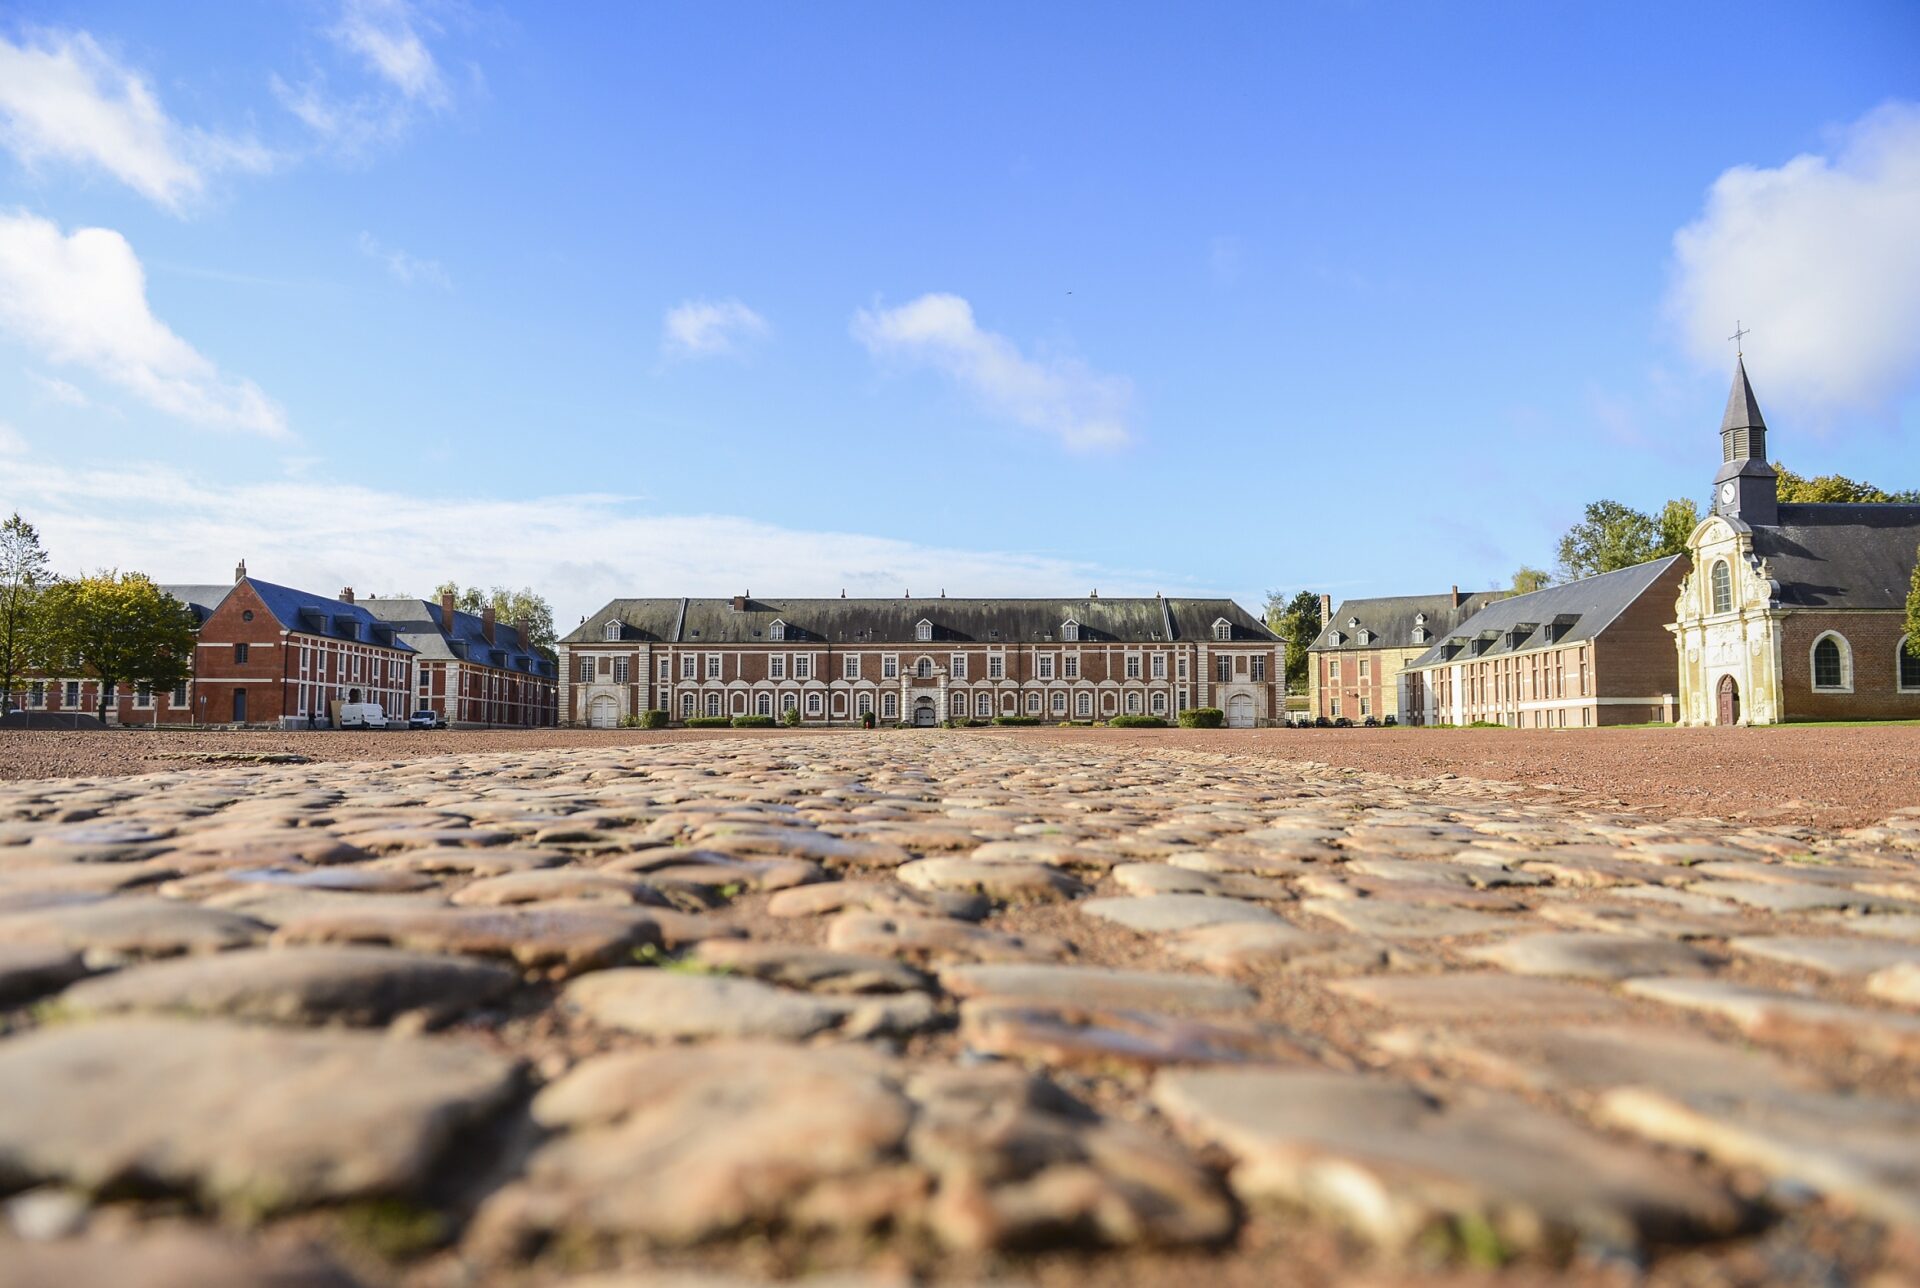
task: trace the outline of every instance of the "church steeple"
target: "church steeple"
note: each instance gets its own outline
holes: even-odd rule
[[[1777,475],[1767,461],[1766,426],[1744,366],[1742,357],[1738,358],[1734,378],[1721,427],[1723,464],[1715,478],[1714,511],[1753,525],[1773,526],[1778,520]]]

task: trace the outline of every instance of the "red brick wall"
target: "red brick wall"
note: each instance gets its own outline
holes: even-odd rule
[[[1782,703],[1785,720],[1920,718],[1920,693],[1898,693],[1895,648],[1904,634],[1904,615],[1894,611],[1810,612],[1787,613],[1782,622]],[[1817,637],[1830,630],[1839,633],[1850,645],[1852,693],[1821,692],[1813,690],[1811,652]]]

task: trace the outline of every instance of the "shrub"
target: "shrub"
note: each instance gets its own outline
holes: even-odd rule
[[[624,728],[636,728],[640,727],[640,718],[636,715],[629,714],[621,716],[618,722],[619,727]]]
[[[732,722],[728,717],[720,716],[700,716],[688,718],[684,723],[687,728],[718,728],[729,727]]]
[[[800,712],[798,706],[794,706],[783,711],[780,722],[787,727],[797,727],[800,722]]]
[[[660,709],[651,709],[642,712],[635,718],[638,727],[648,729],[659,729],[667,727],[669,721],[668,712]]]
[[[1163,717],[1140,714],[1127,714],[1113,717],[1109,721],[1109,727],[1122,728],[1168,728],[1167,722]]]
[[[1218,728],[1224,726],[1225,716],[1223,710],[1219,708],[1206,707],[1188,709],[1181,712],[1178,718],[1180,726],[1184,728]]]
[[[776,723],[771,715],[739,715],[732,717],[730,722],[732,727],[739,728],[762,728],[773,727]]]
[[[1002,715],[993,718],[992,724],[1004,726],[1036,726],[1042,723],[1042,718],[1038,716]]]
[[[870,710],[862,714],[860,721],[862,728],[871,730],[876,728],[876,718],[873,712]]]

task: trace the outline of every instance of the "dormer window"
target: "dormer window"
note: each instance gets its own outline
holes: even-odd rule
[[[1213,637],[1216,641],[1230,641],[1232,637],[1232,626],[1225,618],[1216,620],[1212,627]]]
[[[923,619],[916,624],[915,635],[916,640],[922,642],[931,641],[933,634],[933,624],[928,620]]]
[[[1363,627],[1358,633],[1357,642],[1362,645],[1368,645],[1372,639],[1371,633]]]
[[[1417,643],[1425,643],[1429,637],[1429,633],[1423,625],[1416,625],[1413,629],[1411,638]]]
[[[1350,628],[1359,628],[1360,623],[1357,617],[1350,617],[1348,624]]]
[[[603,628],[603,639],[607,641],[617,641],[621,639],[622,625],[618,620],[609,620]]]
[[[1078,642],[1080,637],[1080,627],[1076,620],[1069,619],[1061,626],[1061,637],[1064,642]]]
[[[1343,641],[1343,637],[1338,630],[1332,630],[1328,632],[1327,641],[1330,646],[1339,646]]]
[[[771,641],[784,641],[786,637],[786,624],[782,621],[776,620],[768,627],[768,635]]]

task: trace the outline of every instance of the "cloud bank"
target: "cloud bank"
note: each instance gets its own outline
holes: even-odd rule
[[[22,212],[0,213],[0,329],[49,362],[81,368],[123,389],[158,411],[200,425],[284,438],[288,434],[284,412],[251,381],[228,376],[152,314],[147,300],[145,273],[131,246],[116,230],[84,227],[66,235],[53,222]]]
[[[1690,354],[1705,365],[1726,366],[1735,319],[1754,329],[1745,346],[1764,394],[1818,411],[1871,410],[1913,388],[1920,362],[1920,105],[1895,102],[1870,113],[1838,133],[1830,155],[1800,155],[1775,168],[1734,167],[1715,180],[1700,218],[1676,233],[1668,306]]]
[[[969,301],[953,294],[930,293],[897,307],[859,310],[852,321],[852,334],[875,358],[935,369],[965,389],[994,414],[1053,435],[1072,450],[1109,449],[1125,445],[1132,437],[1128,421],[1133,386],[1125,377],[1102,374],[1071,357],[1031,358],[1007,337],[979,327]]]

